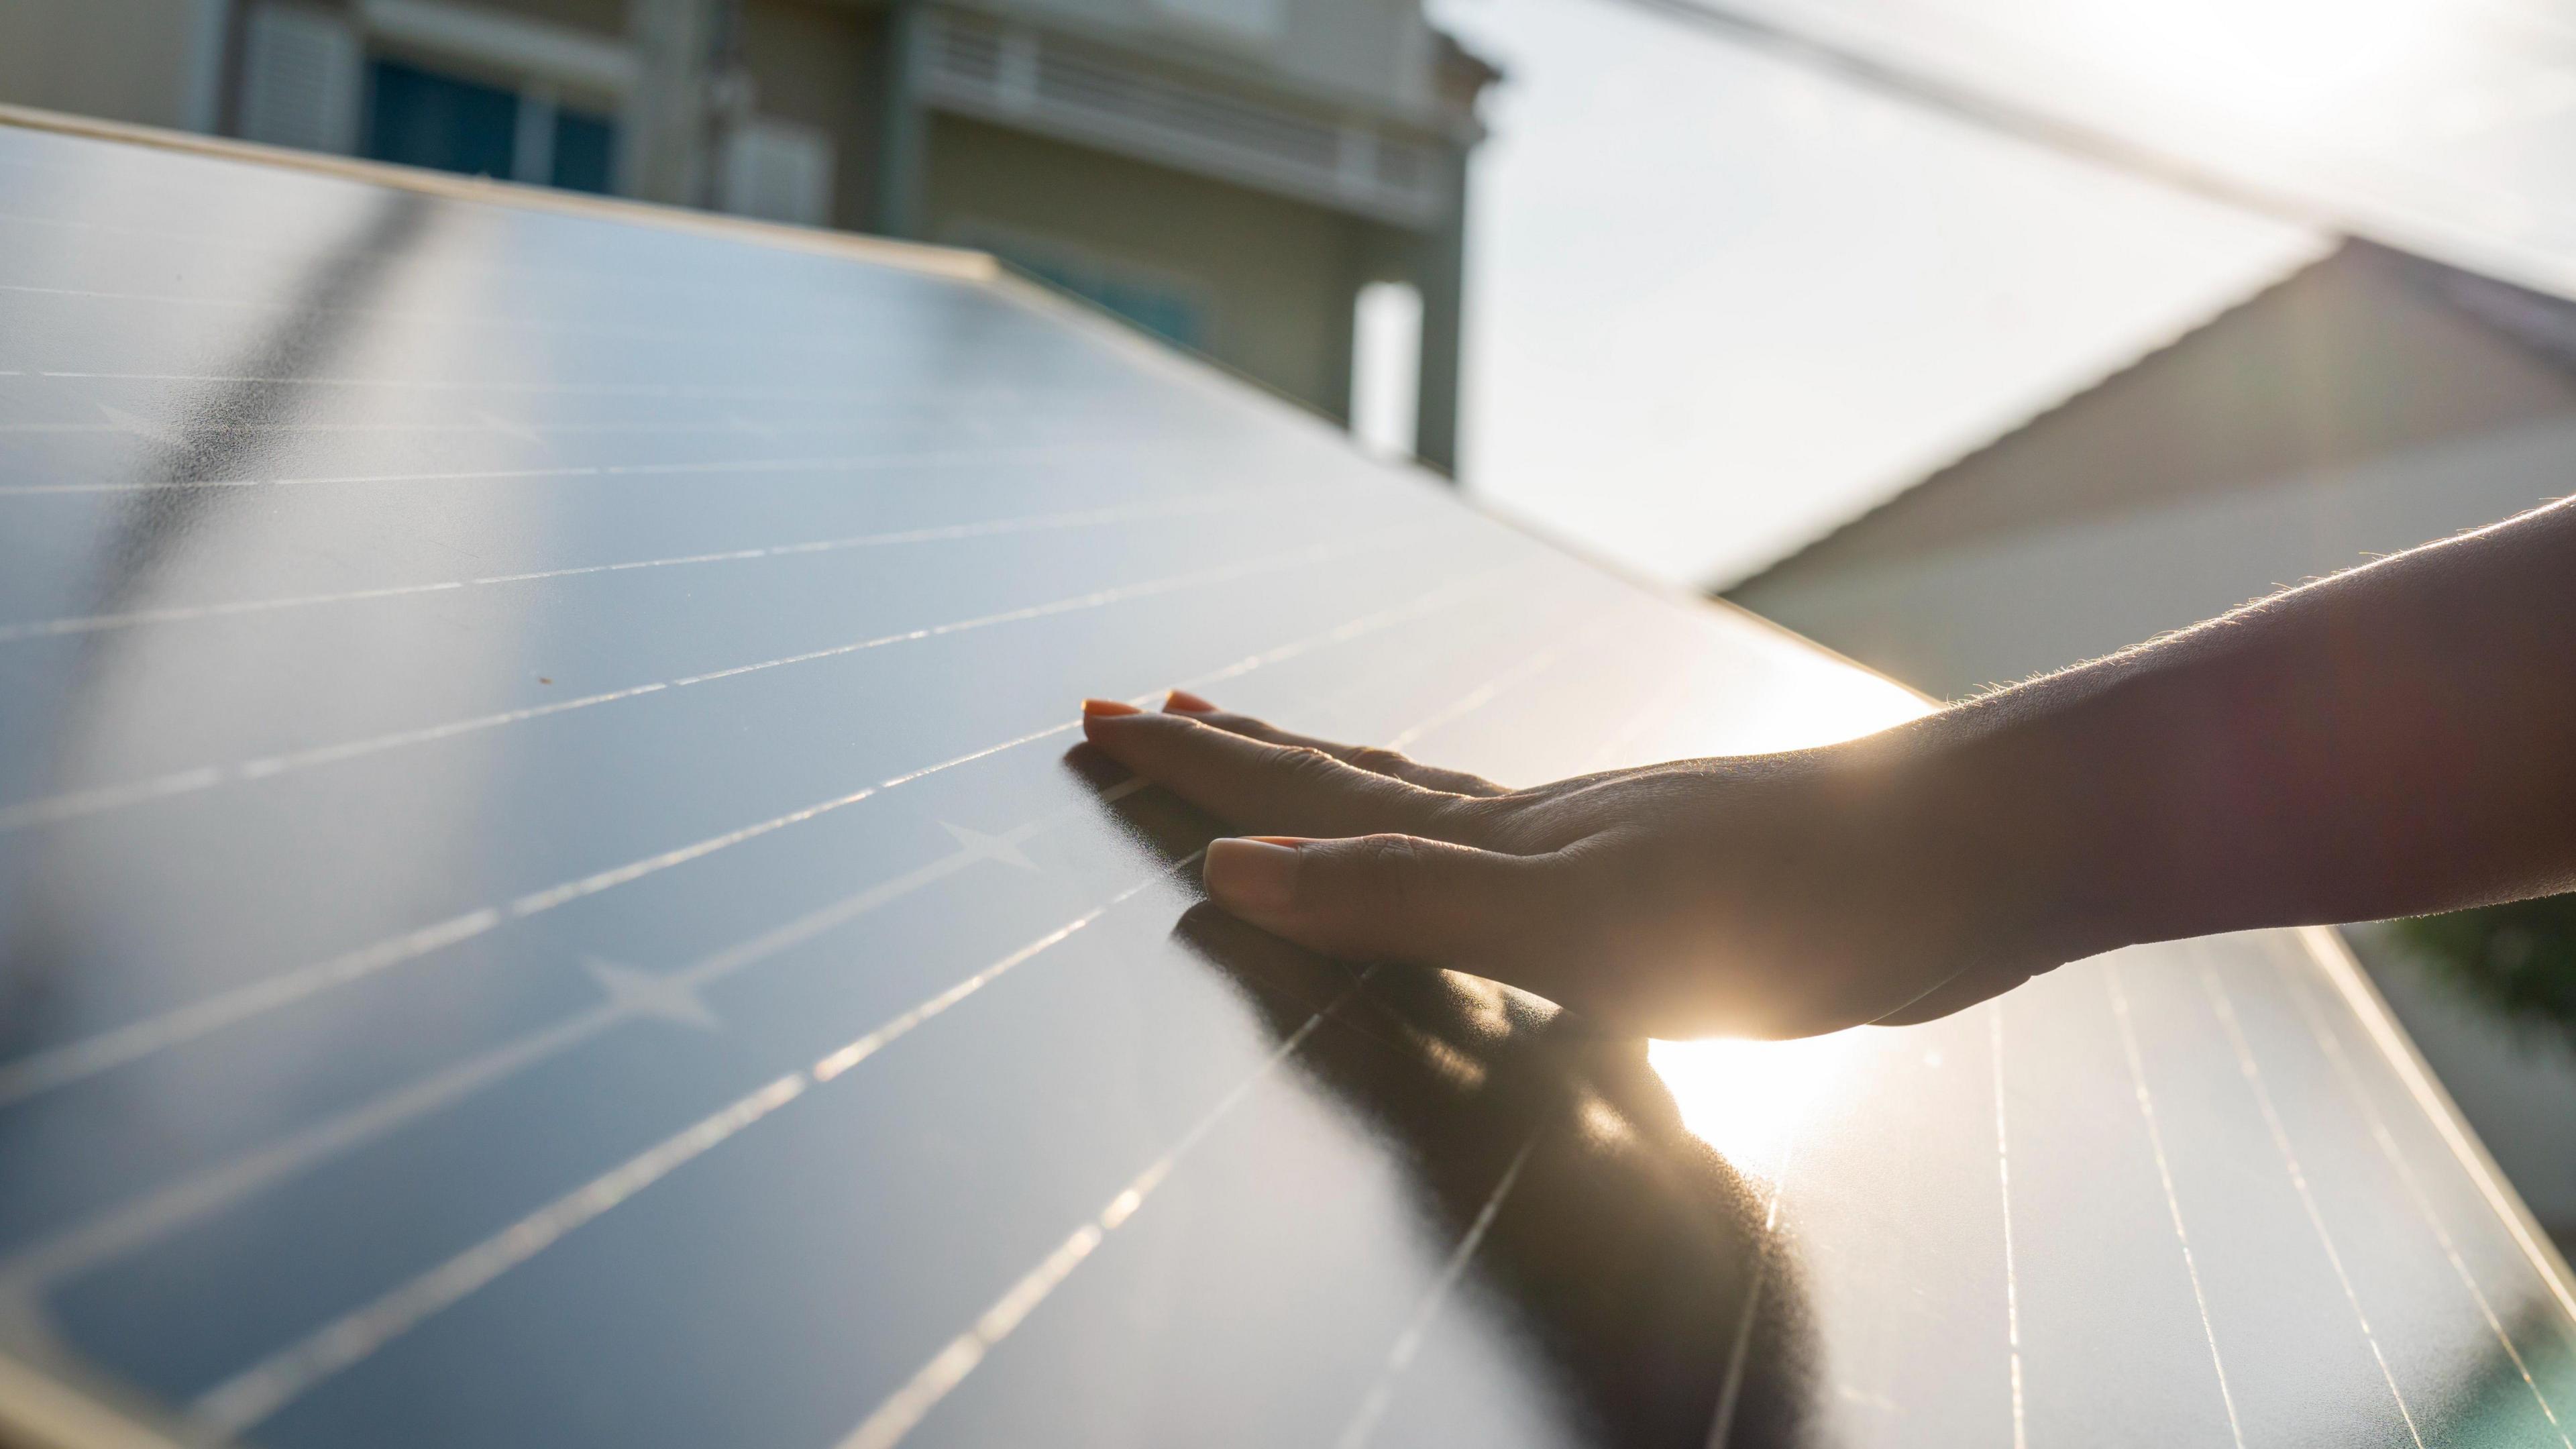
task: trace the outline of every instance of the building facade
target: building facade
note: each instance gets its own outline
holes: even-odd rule
[[[1476,101],[1497,73],[1426,24],[1418,0],[643,0],[21,0],[0,9],[0,100],[324,151],[981,249],[1339,421],[1350,420],[1358,294],[1375,282],[1414,288],[1422,304],[1413,451],[1433,467],[1455,468],[1467,154],[1481,137]]]

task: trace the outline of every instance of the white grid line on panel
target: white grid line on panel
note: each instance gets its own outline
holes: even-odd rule
[[[2567,1316],[2567,1327],[2576,1331],[2576,1290],[2556,1268],[2551,1251],[2535,1240],[2523,1214],[2478,1147],[2465,1134],[2455,1114],[2373,992],[2357,962],[2331,925],[2296,928],[2318,968],[2326,974],[2440,1136],[2524,1255],[2539,1280]]]
[[[68,380],[325,388],[370,388],[446,392],[491,392],[568,396],[717,399],[741,402],[778,401],[844,402],[895,407],[951,406],[967,417],[980,407],[1025,407],[1030,400],[1026,391],[1004,385],[982,393],[963,387],[953,391],[900,394],[881,388],[768,387],[694,383],[577,383],[455,378],[361,377],[307,374],[195,373],[58,369],[0,370],[0,376],[24,376]],[[1060,398],[1067,394],[1051,390],[1048,396]]]
[[[837,1449],[889,1449],[906,1435],[1081,1264],[1109,1235],[1130,1220],[1193,1147],[1206,1137],[1328,1018],[1361,990],[1356,982],[1284,1039],[1261,1064],[1243,1077],[1168,1150],[1128,1182],[1092,1219],[1085,1221],[863,1420],[838,1443]]]
[[[1092,609],[1397,546],[1407,535],[1390,534],[1327,544],[948,622],[885,634],[770,659],[368,737],[227,764],[198,766],[147,779],[71,791],[0,807],[0,833],[61,823],[155,800],[229,784],[256,781],[405,747],[439,742],[517,724],[752,674],[985,628]],[[9,1100],[9,1067],[0,1066],[0,1103]],[[838,798],[816,808],[833,808],[852,801]]]
[[[2186,948],[2195,959],[2204,992],[2213,1006],[2287,1174],[2355,1318],[2355,1322],[2416,1448],[2423,1449],[2423,1440],[2413,1414],[2389,1364],[2327,1225],[2234,1009],[2234,1005],[2204,948],[2195,944]]]
[[[461,421],[301,422],[161,422],[123,410],[113,410],[123,416],[97,422],[0,422],[0,434],[131,435],[164,442],[182,432],[198,438],[285,435],[342,435],[395,436],[426,434],[495,435],[542,443],[549,437],[659,437],[745,434],[765,438],[794,433],[845,433],[873,425],[876,419],[767,420],[731,415],[720,419],[688,422],[608,423],[541,422],[507,418],[488,413]]]
[[[689,290],[676,285],[683,278],[671,275],[637,277],[592,267],[544,265],[515,258],[485,261],[487,276],[543,280],[550,287],[583,282],[604,293],[621,292],[642,294],[665,306],[686,302],[713,304],[740,303],[740,297],[721,289]],[[203,230],[187,231],[78,217],[51,217],[0,210],[0,223],[48,226],[181,242],[192,248],[223,247],[258,253],[262,261],[298,266],[309,260],[301,255],[280,255],[271,236],[229,235]],[[806,293],[781,291],[757,299],[784,302],[801,301]],[[872,297],[845,293],[838,296],[864,304],[879,300]],[[0,164],[27,164],[0,160]]]
[[[1148,519],[1244,510],[1281,501],[1279,493],[1186,494],[1157,502],[949,524],[722,551],[284,597],[171,606],[0,625],[0,642],[258,614],[341,603],[359,602],[587,576],[705,564],[806,556],[847,550],[966,539]]]
[[[215,479],[124,480],[37,484],[0,484],[0,497],[19,497],[228,489],[657,477],[698,474],[795,473],[851,474],[917,467],[968,467],[987,464],[1057,462],[1070,458],[1143,459],[1160,456],[1161,450],[1111,442],[1091,449],[1058,443],[1017,448],[661,463],[585,464],[521,468]]]
[[[2197,1307],[2235,1449],[2247,1449],[2191,1244],[2187,1233],[2158,1118],[2144,1070],[2143,1059],[2116,957],[2103,960],[2101,973],[2132,1080],[2135,1098],[2142,1114],[2171,1221]]]
[[[2290,967],[2276,956],[2274,962],[2322,1054],[2327,1058],[2348,1102],[2358,1110],[2383,1158],[2387,1161],[2496,1341],[2522,1379],[2564,1449],[2576,1449],[2573,1441],[2465,1260],[2425,1187],[2389,1129],[2385,1116],[2370,1096],[2353,1062],[2314,999],[2307,973]]]
[[[1707,1449],[1727,1449],[1731,1442],[1761,1302],[1768,1291],[1775,1253],[1782,1251],[1775,1239],[1789,1182],[1805,1142],[1801,1139],[1783,1144],[1777,1155],[1770,1191],[1767,1195],[1752,1277],[1732,1336],[1708,1437]]]
[[[1534,1132],[1521,1146],[1444,1263],[1433,1283],[1424,1290],[1356,1409],[1337,1438],[1336,1449],[1364,1449],[1391,1403],[1396,1383],[1408,1369],[1430,1327],[1454,1291],[1503,1206],[1538,1141],[1540,1135]]]
[[[1988,1018],[2003,1247],[2007,1340],[2010,1356],[2009,1370],[2014,1449],[2026,1449],[2027,1441],[2017,1266],[2013,1231],[2012,1192],[2004,1065],[2005,1044],[2002,997],[1988,1002]]]
[[[732,317],[709,329],[687,330],[543,316],[313,302],[297,296],[256,297],[174,294],[0,282],[0,294],[109,307],[140,305],[164,310],[191,308],[297,319],[340,318],[396,329],[407,327],[462,332],[480,329],[539,338],[575,338],[662,348],[717,372],[738,365],[741,356],[754,356],[764,363],[792,356],[806,365],[830,359],[894,362],[869,329],[849,326],[790,331],[780,326],[745,327]],[[996,315],[1018,323],[1030,320],[1024,313],[1003,311],[987,285],[976,289],[996,305]],[[803,328],[814,321],[810,309],[801,309],[792,319]],[[633,311],[631,307],[609,306],[603,312]]]
[[[730,328],[708,331],[685,331],[582,322],[565,319],[329,304],[317,306],[298,298],[212,296],[150,293],[0,282],[0,293],[86,302],[145,304],[161,308],[195,307],[316,317],[344,317],[385,324],[453,328],[486,328],[550,336],[602,338],[699,350],[730,344],[754,347],[766,358],[791,350],[808,353],[859,355],[875,344],[831,330],[801,335]]]

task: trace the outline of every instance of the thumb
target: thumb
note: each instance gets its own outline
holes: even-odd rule
[[[1531,945],[1544,868],[1540,858],[1511,856],[1408,835],[1381,834],[1333,840],[1251,837],[1218,840],[1208,850],[1202,875],[1212,898],[1227,911],[1298,944],[1341,957],[1463,968],[1485,975],[1503,954],[1518,956]]]

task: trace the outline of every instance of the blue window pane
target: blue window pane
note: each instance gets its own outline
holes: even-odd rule
[[[370,100],[366,154],[377,159],[456,172],[506,177],[511,174],[518,108],[518,98],[510,92],[432,73],[400,62],[380,59],[369,64]]]
[[[610,192],[615,141],[615,125],[608,119],[565,109],[556,117],[551,183],[560,188],[604,194]]]

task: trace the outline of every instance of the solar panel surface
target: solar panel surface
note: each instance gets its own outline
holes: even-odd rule
[[[2298,0],[2186,0],[2148,7],[2103,0],[1645,0],[1656,9],[1717,12],[1751,32],[1792,38],[1790,50],[2020,131],[2217,188],[2230,198],[2562,296],[2576,296],[2576,187],[2560,163],[2576,98],[2576,27],[2566,6],[2545,0],[2376,0],[2360,5]]]
[[[290,1445],[1493,1444],[2565,1443],[2576,1404],[2576,1298],[2350,966],[2318,939],[2266,934],[2118,953],[1940,1023],[1780,1046],[1620,1044],[1477,982],[1309,958],[1193,903],[1208,822],[1074,747],[1076,697],[1186,685],[1289,723],[1527,781],[1651,757],[1770,748],[1877,727],[1915,708],[1894,690],[1741,616],[1639,590],[1489,521],[1292,411],[1013,285],[944,270],[0,126],[0,1427],[29,1442],[118,1443],[97,1415],[163,1434]]]

